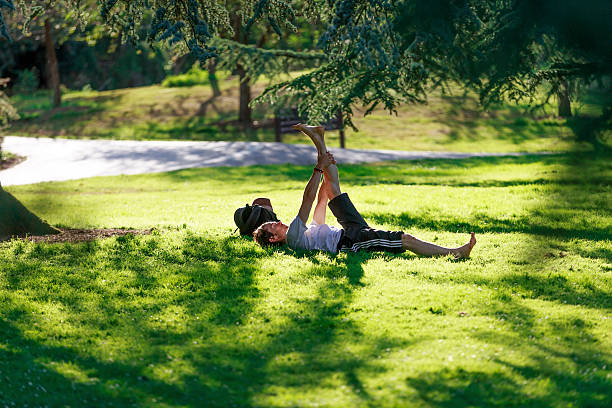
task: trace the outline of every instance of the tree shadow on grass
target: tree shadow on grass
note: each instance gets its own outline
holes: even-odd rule
[[[607,319],[612,305],[609,277],[597,270],[598,262],[610,262],[609,242],[612,236],[610,228],[593,226],[606,225],[605,219],[609,217],[609,204],[597,205],[593,203],[597,196],[609,196],[610,167],[608,155],[596,153],[570,155],[555,178],[561,181],[574,177],[581,181],[580,189],[570,188],[564,183],[551,180],[551,188],[542,192],[538,206],[515,225],[490,218],[482,231],[525,234],[516,243],[515,259],[508,259],[508,268],[496,276],[484,273],[465,274],[453,282],[479,286],[490,291],[491,295],[486,302],[473,304],[473,315],[494,319],[496,324],[482,325],[467,333],[470,337],[499,351],[492,359],[457,367],[439,368],[406,379],[406,384],[418,392],[419,398],[432,407],[504,406],[510,407],[545,406],[609,407],[612,403],[612,387],[609,368],[612,364],[612,354],[599,319]],[[577,213],[583,210],[586,215],[562,220],[557,218],[555,210],[568,209]],[[452,223],[425,222],[421,227],[454,229]],[[483,225],[475,218],[461,227],[478,230]],[[419,223],[418,217],[397,218],[396,222]],[[585,271],[580,257],[588,258],[585,265],[594,269]],[[446,280],[441,277],[433,279],[441,283]],[[555,225],[563,224],[562,228],[546,227]],[[494,326],[503,326],[502,330],[496,330]]]
[[[594,152],[539,158],[545,162],[556,161],[560,164],[547,179],[548,188],[536,190],[537,200],[533,208],[526,208],[526,215],[500,218],[483,213],[475,213],[467,217],[437,213],[433,217],[430,211],[406,212],[400,214],[380,213],[364,213],[365,217],[377,223],[392,225],[404,229],[417,228],[435,231],[513,234],[521,234],[513,245],[512,251],[516,256],[506,261],[510,264],[510,272],[500,277],[466,276],[472,282],[489,287],[513,286],[534,298],[608,309],[612,306],[612,295],[602,287],[586,282],[576,283],[566,277],[564,269],[571,273],[579,272],[571,265],[565,265],[562,258],[575,255],[597,261],[611,262],[612,254],[609,245],[612,235],[612,224],[610,220],[610,184],[612,177],[609,154]],[[531,163],[535,158],[518,158],[518,163]],[[501,162],[514,162],[515,158],[504,158]]]
[[[483,157],[460,159],[429,159],[394,161],[363,165],[342,164],[341,173],[342,184],[347,188],[354,186],[383,185],[416,185],[462,187],[504,187],[528,185],[546,185],[555,184],[580,187],[585,183],[581,174],[564,173],[559,175],[554,165],[565,163],[572,158],[566,154],[554,154],[549,155],[536,155]],[[282,188],[284,183],[302,182],[309,177],[312,166],[282,165],[259,165],[244,167],[193,168],[169,172],[159,176],[174,181],[188,181],[195,182],[205,174],[209,179],[221,179],[228,183],[234,182],[243,183],[247,176],[252,185],[269,186],[270,191]],[[482,167],[492,167],[508,165],[529,165],[532,164],[542,164],[547,167],[546,172],[537,178],[527,177],[521,174],[515,175],[509,172],[503,173],[495,173],[487,177],[480,177],[475,181],[472,170]],[[605,186],[609,181],[609,177],[591,174],[590,183]],[[272,185],[270,180],[275,180]]]
[[[81,245],[24,245],[12,248],[14,258],[2,266],[2,333],[7,333],[0,348],[1,379],[5,372],[18,374],[0,385],[2,398],[18,405],[41,405],[34,395],[24,392],[39,383],[48,392],[47,405],[81,404],[85,400],[102,405],[148,405],[271,406],[290,399],[285,405],[300,405],[300,395],[315,395],[338,384],[347,385],[361,405],[377,405],[363,379],[384,374],[385,367],[374,358],[384,349],[412,345],[384,334],[366,333],[347,317],[354,297],[363,280],[363,263],[380,255],[363,254],[325,258],[316,253],[298,253],[283,249],[278,251],[300,261],[271,267],[265,265],[277,255],[274,251],[263,251],[237,237],[219,239],[188,234],[175,240],[150,237],[131,237]],[[611,296],[605,287],[579,280],[561,268],[558,244],[572,255],[609,256],[603,227],[593,235],[584,219],[572,219],[561,227],[568,235],[557,236],[556,229],[537,231],[537,226],[552,227],[557,220],[547,209],[593,206],[589,199],[607,188],[581,165],[568,166],[559,179],[581,176],[585,181],[581,200],[575,200],[561,183],[542,193],[552,195],[530,214],[546,223],[525,219],[518,225],[498,223],[491,216],[467,221],[466,229],[492,223],[502,232],[521,233],[524,225],[534,229],[518,244],[518,257],[509,260],[501,276],[473,273],[455,282],[481,285],[487,289],[504,288],[490,301],[474,308],[474,314],[507,321],[505,333],[478,328],[471,336],[513,352],[490,361],[498,368],[468,367],[437,368],[405,378],[406,385],[418,392],[419,400],[431,406],[554,405],[610,406],[609,380],[586,371],[612,364],[610,354],[597,349],[596,325],[586,317],[570,310],[560,317],[545,321],[535,304],[552,303],[547,309],[581,306],[590,307],[589,314],[609,310]],[[284,268],[294,268],[285,279],[321,278],[307,296],[280,293],[293,285],[262,288],[261,280],[272,279]],[[59,309],[67,319],[46,321],[39,312]],[[452,228],[451,223],[433,224],[425,220],[424,229]],[[595,214],[594,222],[606,216],[607,206]],[[365,351],[354,353],[347,345],[360,345]],[[542,333],[556,335],[559,339],[545,339]],[[541,383],[544,388],[539,394],[533,388]],[[607,169],[596,177],[606,180]]]
[[[304,396],[336,381],[345,384],[363,402],[370,398],[361,380],[364,375],[384,372],[384,367],[375,360],[384,349],[406,345],[404,341],[380,334],[363,333],[360,327],[347,318],[354,290],[359,287],[363,272],[362,264],[370,256],[323,259],[314,253],[292,254],[301,259],[295,273],[303,277],[321,277],[309,296],[291,295],[282,297],[286,305],[267,307],[273,301],[257,282],[267,277],[264,263],[275,253],[262,250],[238,237],[216,239],[186,233],[179,241],[165,240],[159,236],[139,237],[127,236],[99,242],[78,244],[45,244],[13,243],[10,248],[17,262],[3,265],[3,306],[0,310],[0,379],[0,402],[10,406],[64,405],[131,406],[135,404],[158,404],[198,406],[265,406],[272,402],[279,392],[290,392]],[[343,346],[359,345],[363,350],[356,354]]]
[[[481,362],[478,366],[465,369],[461,367],[442,368],[405,379],[407,384],[418,392],[420,398],[431,406],[440,407],[469,407],[476,406],[533,407],[555,406],[608,407],[612,402],[612,389],[607,368],[612,360],[612,352],[597,346],[599,340],[593,333],[594,326],[577,315],[563,317],[541,318],[539,313],[517,298],[497,299],[479,311],[504,323],[507,329],[501,333],[495,330],[478,329],[470,336],[498,349],[496,355],[488,362]],[[511,354],[516,352],[518,347],[528,358],[518,360]],[[528,382],[534,384],[530,387],[524,387]],[[545,329],[548,335],[541,334]]]
[[[350,286],[358,287],[363,286],[362,280],[364,272],[362,265],[372,258],[385,255],[381,253],[372,253],[362,252],[345,255],[330,255],[337,266],[331,269],[327,264],[322,263],[320,259],[317,255],[325,253],[317,251],[295,250],[291,249],[286,246],[277,248],[277,252],[294,257],[301,260],[305,260],[313,264],[313,272],[321,275],[328,279],[336,279],[346,277]],[[316,269],[320,267],[320,272]]]
[[[380,213],[364,213],[364,217],[371,219],[380,224],[389,224],[404,228],[419,228],[437,231],[468,231],[480,233],[511,233],[518,232],[532,235],[562,237],[567,239],[578,238],[587,239],[595,241],[604,240],[609,240],[612,235],[612,227],[606,228],[593,227],[579,222],[573,222],[573,228],[555,227],[553,223],[545,222],[550,225],[545,225],[536,221],[550,221],[538,214],[531,214],[511,219],[500,219],[477,213],[470,221],[459,221],[455,219],[444,219],[442,215],[437,219],[432,219],[430,214],[414,215],[407,213],[396,214]]]
[[[495,108],[484,111],[475,98],[467,95],[443,95],[442,98],[447,102],[449,108],[445,115],[438,116],[437,120],[447,126],[450,130],[448,137],[443,143],[453,143],[459,140],[467,140],[476,141],[488,132],[494,131],[496,140],[506,140],[514,144],[521,144],[527,141],[540,139],[543,135],[560,137],[558,135],[569,136],[564,122],[550,115],[539,117],[529,112],[526,108],[513,104],[504,105],[501,110]],[[477,131],[482,128],[481,134]]]
[[[24,335],[23,329],[13,324],[15,320],[37,324],[35,320],[25,319],[19,315],[29,315],[29,310],[17,311],[16,306],[12,305],[15,311],[4,319],[0,319],[0,331],[4,336],[0,343],[4,346],[0,353],[0,374],[2,378],[0,385],[0,402],[7,406],[99,406],[103,405],[128,406],[150,395],[169,394],[178,394],[177,390],[162,381],[156,381],[142,374],[141,367],[101,360],[76,350],[72,347],[66,347],[48,344],[51,339],[55,343],[61,343],[61,338],[47,339],[43,341],[33,340]]]

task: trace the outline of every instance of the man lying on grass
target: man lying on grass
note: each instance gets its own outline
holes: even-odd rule
[[[442,255],[451,255],[457,258],[467,258],[476,242],[473,232],[468,243],[458,248],[446,248],[420,240],[401,231],[384,231],[371,228],[355,208],[347,194],[340,191],[338,172],[333,155],[327,151],[324,138],[324,128],[299,124],[293,127],[309,136],[316,146],[318,154],[317,164],[304,191],[302,203],[297,216],[289,226],[281,222],[266,222],[253,232],[254,240],[263,247],[285,244],[294,249],[319,250],[335,253],[341,251],[385,251],[397,253],[409,250],[419,255],[429,256]],[[342,227],[342,229],[327,225],[325,221],[327,204]],[[306,226],[316,195],[318,189],[318,199],[311,224]],[[323,182],[319,188],[322,174]]]

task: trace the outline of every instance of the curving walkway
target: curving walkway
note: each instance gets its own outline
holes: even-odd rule
[[[235,142],[144,141],[88,140],[37,138],[6,136],[2,145],[3,150],[27,157],[26,161],[12,168],[0,172],[0,182],[3,186],[28,184],[49,181],[59,181],[99,176],[163,172],[187,168],[222,166],[241,166],[290,163],[300,165],[313,164],[316,160],[316,151],[312,145],[298,145],[277,143]],[[340,149],[335,147],[331,149],[338,163],[359,163],[411,159],[434,158],[461,158],[491,156],[516,156],[524,153],[464,153],[442,152]]]

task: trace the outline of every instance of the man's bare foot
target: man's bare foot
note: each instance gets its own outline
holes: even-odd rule
[[[304,124],[298,123],[300,124],[292,125],[292,129],[300,131],[309,136],[317,148],[319,150],[325,147],[324,132],[325,132],[324,127],[320,126],[312,126]],[[323,151],[327,151],[324,148]]]
[[[299,123],[295,125],[291,125],[292,129],[302,131],[304,132],[311,131],[317,132],[320,136],[324,136],[324,127],[322,126],[313,126],[305,124]]]
[[[452,253],[455,258],[457,259],[461,259],[468,258],[472,250],[476,243],[475,235],[473,231],[471,234],[470,241],[466,244],[465,245],[455,249]]]

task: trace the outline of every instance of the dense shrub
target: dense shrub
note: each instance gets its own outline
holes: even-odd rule
[[[38,89],[40,82],[38,69],[35,66],[30,69],[25,69],[17,72],[17,79],[16,79],[13,91],[16,93],[25,94],[32,94]]]
[[[199,63],[196,62],[187,72],[183,74],[167,76],[162,82],[162,86],[167,87],[187,87],[197,85],[206,85],[210,84],[209,74],[208,71],[200,68]],[[218,80],[226,79],[230,74],[225,71],[217,71],[216,74]]]
[[[10,79],[4,78],[0,78],[0,129],[7,124],[9,120],[18,119],[17,113],[15,109],[10,102],[8,98],[4,93],[2,89],[8,85]],[[0,146],[1,148],[2,138],[0,134]],[[1,149],[0,151],[0,159],[1,157]]]

